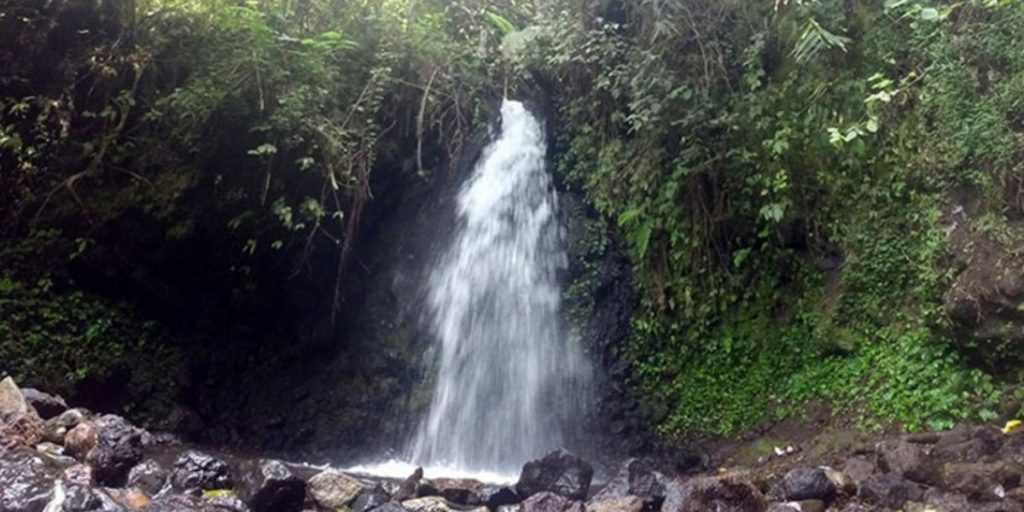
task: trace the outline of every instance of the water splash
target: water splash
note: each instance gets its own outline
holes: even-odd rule
[[[486,147],[473,172],[458,194],[456,210],[458,221],[452,243],[431,274],[427,286],[432,330],[439,342],[437,379],[428,415],[421,424],[411,448],[413,463],[465,472],[516,473],[524,462],[567,443],[570,422],[581,420],[577,413],[585,402],[589,370],[582,356],[563,334],[560,324],[560,274],[567,265],[563,234],[557,218],[558,198],[545,167],[546,146],[542,125],[519,101],[504,101],[501,108],[501,129],[497,138]]]

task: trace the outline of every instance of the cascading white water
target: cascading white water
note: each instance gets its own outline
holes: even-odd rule
[[[421,424],[411,448],[413,462],[426,466],[442,466],[460,472],[493,472],[514,474],[523,463],[567,442],[567,420],[580,420],[576,413],[584,400],[588,370],[580,352],[562,334],[559,315],[561,290],[558,275],[567,265],[562,231],[557,218],[558,198],[545,167],[546,147],[542,125],[520,102],[506,100],[502,106],[500,135],[488,145],[457,198],[457,224],[450,247],[443,253],[427,284],[431,327],[439,343],[437,380],[428,416]]]

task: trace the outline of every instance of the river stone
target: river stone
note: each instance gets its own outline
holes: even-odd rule
[[[105,415],[96,420],[97,436],[96,446],[86,456],[86,461],[94,468],[94,476],[97,482],[110,487],[118,487],[124,484],[131,468],[142,459],[141,432],[130,424],[124,419],[115,415]]]
[[[558,450],[548,454],[541,459],[527,462],[524,466],[515,489],[520,496],[527,497],[540,492],[549,491],[576,500],[582,500],[586,498],[593,474],[593,468],[580,458],[565,450]]]
[[[892,472],[879,475],[872,475],[858,484],[858,497],[867,502],[895,509],[901,508],[907,501],[921,501],[924,495],[925,490],[921,485],[907,480],[897,473]]]
[[[921,445],[901,440],[891,440],[878,443],[876,449],[880,469],[884,472],[893,472],[902,474],[906,478],[915,482],[933,485],[938,483],[940,479],[938,465],[929,457],[927,449]]]
[[[176,489],[197,495],[206,490],[227,489],[232,487],[233,480],[229,466],[224,462],[210,455],[198,451],[190,450],[181,455],[176,461],[170,477],[170,482]]]
[[[377,507],[372,509],[373,512],[408,512],[408,510],[399,504],[395,502],[389,502]]]
[[[836,497],[836,489],[823,468],[796,468],[786,473],[779,486],[778,492],[783,499],[787,501],[814,500],[830,501]]]
[[[500,486],[494,486],[484,485],[480,491],[480,499],[489,509],[494,510],[502,506],[509,505],[514,505],[520,503],[522,499],[514,490],[508,487]]]
[[[0,381],[0,422],[5,421],[28,412],[29,408],[28,404],[22,392],[11,377],[7,377]]]
[[[222,512],[251,512],[250,507],[233,492],[219,492],[211,495],[204,496],[205,501],[211,506]]]
[[[157,498],[141,508],[140,511],[147,512],[224,512],[224,510],[218,508],[195,496],[175,494],[177,495],[169,495]]]
[[[248,471],[243,471],[242,482],[242,496],[251,509],[255,512],[296,512],[302,509],[306,494],[306,483],[292,472],[285,464],[276,460],[262,460],[248,464]]]
[[[420,497],[429,496],[439,496],[452,503],[473,506],[480,505],[485,502],[481,495],[483,484],[478,481],[469,479],[440,478],[422,481],[417,492]]]
[[[50,419],[59,415],[68,409],[67,404],[63,398],[53,395],[31,388],[23,388],[21,391],[28,405],[35,409],[39,416],[44,420]]]
[[[91,467],[86,464],[75,464],[64,469],[62,476],[65,481],[69,483],[83,485],[89,485],[93,483],[93,471]]]
[[[585,512],[642,512],[644,508],[644,501],[638,497],[634,496],[629,496],[625,497],[618,497],[592,500],[586,504]]]
[[[97,491],[85,485],[77,484],[71,484],[64,489],[65,497],[62,506],[61,511],[66,512],[88,512],[102,510],[104,504]]]
[[[20,447],[28,447],[36,445],[43,439],[43,423],[32,409],[28,409],[28,411],[9,417],[4,421],[0,421],[0,452],[14,449]]]
[[[406,478],[392,496],[395,501],[403,501],[415,497],[424,473],[422,467],[418,467],[410,476]]]
[[[98,435],[96,426],[92,422],[86,421],[82,421],[66,432],[64,439],[64,445],[66,453],[79,460],[83,460],[90,451],[97,446]]]
[[[0,511],[7,512],[40,512],[52,498],[54,489],[54,483],[58,475],[57,471],[47,466],[44,461],[27,449],[21,448],[0,454]]]
[[[327,469],[317,474],[308,481],[308,489],[310,494],[320,506],[331,509],[338,509],[346,507],[356,499],[365,486],[358,480],[339,471]]]
[[[764,498],[758,490],[748,483],[738,480],[733,476],[698,477],[683,481],[672,481],[667,486],[666,498],[661,508],[662,512],[702,512],[706,511],[729,512],[759,512],[765,509],[766,505]]]
[[[594,500],[633,496],[641,498],[649,509],[657,509],[664,500],[665,496],[664,474],[656,470],[652,462],[644,459],[629,459],[613,478],[594,496]]]
[[[991,463],[948,463],[943,466],[943,481],[945,489],[952,492],[963,494],[972,500],[995,501],[1003,498],[1006,490],[1013,489],[1020,486],[1022,473],[1021,468],[1013,463],[1002,461]]]
[[[56,417],[46,420],[44,424],[43,436],[44,440],[58,444],[63,444],[65,439],[66,434],[71,428],[88,419],[89,415],[87,410],[79,408],[67,410]]]
[[[377,486],[363,490],[358,496],[351,506],[352,512],[366,512],[372,509],[376,509],[390,500],[390,496],[379,483]]]
[[[566,512],[572,504],[570,500],[563,496],[549,491],[544,491],[532,495],[522,503],[520,508],[521,512]]]
[[[145,460],[131,469],[128,476],[127,485],[141,489],[151,495],[155,495],[163,489],[168,479],[169,472],[157,462],[152,460]]]
[[[432,496],[428,497],[424,497],[411,500],[402,501],[402,507],[407,510],[413,512],[456,512],[460,510],[464,510],[468,512],[486,512],[489,510],[485,507],[481,507],[468,509],[457,509],[452,507],[445,499],[438,496]]]

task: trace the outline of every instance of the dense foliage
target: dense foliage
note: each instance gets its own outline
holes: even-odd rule
[[[1011,224],[1022,215],[1021,135],[1024,130],[1024,6],[1014,0],[785,0],[505,1],[302,0],[65,2],[14,1],[0,12],[0,242],[0,369],[68,385],[92,375],[113,376],[155,338],[163,340],[145,356],[174,361],[185,350],[204,357],[215,339],[251,338],[260,329],[282,339],[317,337],[305,327],[344,316],[346,297],[361,292],[352,260],[361,236],[374,230],[372,204],[415,183],[449,179],[465,158],[468,137],[494,114],[487,106],[507,91],[550,99],[558,168],[628,248],[641,301],[633,318],[634,336],[617,349],[648,405],[649,420],[669,435],[731,433],[766,418],[791,414],[813,399],[870,424],[896,421],[911,430],[991,417],[1001,389],[1021,377],[997,360],[971,361],[954,344],[942,300],[957,270],[951,262],[947,236],[963,201],[982,201],[984,232],[1015,241]],[[82,355],[47,359],[42,338]],[[169,342],[147,318],[192,341]],[[289,318],[286,331],[268,318]],[[94,350],[118,355],[96,360]]]
[[[932,2],[888,1],[883,5],[853,1],[737,2],[668,0],[627,4],[596,17],[560,16],[540,26],[534,45],[517,55],[523,73],[553,83],[560,111],[561,165],[605,217],[617,223],[630,249],[643,301],[634,319],[635,338],[622,354],[635,365],[637,383],[662,404],[656,418],[666,433],[732,432],[767,417],[787,415],[808,399],[823,399],[838,412],[859,412],[863,420],[900,421],[906,429],[947,427],[959,420],[991,418],[997,393],[991,377],[969,367],[951,345],[941,299],[955,272],[945,245],[958,188],[988,198],[987,207],[999,220],[1018,216],[1022,53],[1016,36],[1024,11],[1016,2]]]

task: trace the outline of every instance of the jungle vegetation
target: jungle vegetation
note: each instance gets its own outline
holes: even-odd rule
[[[168,393],[180,365],[246,351],[246,364],[265,364],[267,354],[297,350],[288,323],[322,323],[343,331],[348,300],[360,291],[357,255],[362,239],[375,229],[367,209],[418,183],[450,180],[471,155],[469,140],[493,119],[498,98],[519,95],[548,105],[555,169],[593,210],[601,231],[628,251],[637,298],[631,335],[615,352],[631,368],[628,385],[645,399],[645,420],[669,438],[736,433],[763,419],[796,414],[815,400],[863,425],[942,429],[961,421],[991,420],[1020,381],[1021,346],[982,351],[956,337],[943,300],[958,271],[948,241],[956,209],[971,201],[980,205],[972,229],[1020,248],[1016,224],[1024,214],[1024,4],[1014,0],[216,0],[54,1],[9,0],[0,10],[0,369],[66,393],[117,375],[138,379],[120,403],[156,415],[174,399]]]

